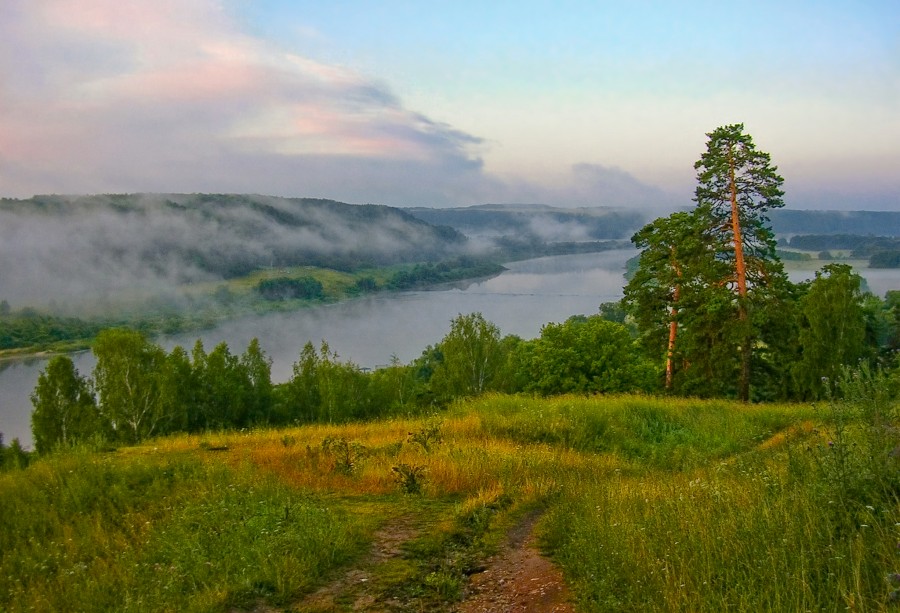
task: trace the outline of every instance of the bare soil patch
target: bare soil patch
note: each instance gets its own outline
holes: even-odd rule
[[[466,598],[458,609],[458,613],[574,613],[571,596],[563,580],[561,572],[538,549],[534,532],[535,525],[541,514],[537,511],[530,514],[511,531],[503,549],[486,561],[484,571],[471,576]]]

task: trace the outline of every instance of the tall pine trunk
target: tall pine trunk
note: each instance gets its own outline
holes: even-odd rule
[[[739,387],[738,394],[741,401],[749,401],[750,391],[751,361],[751,348],[752,340],[749,334],[749,329],[746,324],[748,318],[747,307],[747,295],[746,272],[743,250],[743,242],[738,205],[733,148],[729,148],[728,157],[731,200],[731,221],[734,247],[736,280],[738,292],[738,316],[741,323],[741,330],[742,338],[739,345],[741,364]]]
[[[669,337],[667,347],[665,375],[665,390],[671,390],[673,385],[674,371],[674,360],[677,332],[677,325],[678,304],[680,297],[680,280],[675,283],[673,291],[673,303],[670,312]],[[674,245],[671,249],[672,258],[671,263],[676,275],[676,279],[680,279],[681,275],[681,271],[675,255]]]

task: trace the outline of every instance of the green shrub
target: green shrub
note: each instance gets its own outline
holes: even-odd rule
[[[402,492],[406,494],[421,494],[424,483],[427,469],[424,465],[412,465],[404,463],[400,463],[391,469],[394,474],[394,479]]]

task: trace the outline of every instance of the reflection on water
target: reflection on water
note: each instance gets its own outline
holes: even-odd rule
[[[503,333],[530,338],[539,335],[542,324],[563,321],[572,314],[596,314],[600,303],[619,299],[622,294],[624,262],[635,253],[629,249],[607,253],[545,258],[509,264],[507,271],[496,277],[471,283],[464,289],[460,288],[374,295],[357,300],[291,313],[276,313],[231,321],[200,336],[208,348],[223,340],[235,351],[242,351],[255,336],[273,360],[273,378],[278,381],[286,380],[303,345],[308,341],[317,344],[324,340],[343,358],[368,368],[388,364],[394,355],[405,363],[418,356],[426,346],[437,342],[447,333],[451,319],[461,313],[481,312],[487,319],[497,324]],[[166,346],[193,344],[196,334],[160,340]]]

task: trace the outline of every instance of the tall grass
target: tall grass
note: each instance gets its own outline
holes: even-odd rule
[[[379,527],[397,517],[414,517],[416,526],[401,558],[378,565],[366,589],[375,601],[397,598],[421,610],[448,611],[463,592],[466,574],[501,543],[505,532],[531,507],[548,509],[539,526],[542,546],[561,566],[582,611],[871,611],[888,609],[900,597],[893,573],[900,572],[896,404],[862,379],[848,401],[820,406],[760,405],[636,396],[540,399],[518,396],[489,396],[455,405],[444,414],[414,419],[201,436],[180,435],[105,454],[78,451],[42,459],[25,470],[0,475],[0,611],[222,611],[266,605],[290,609],[348,564],[358,564]]]
[[[123,459],[73,454],[38,463],[26,471],[0,476],[0,610],[9,611],[210,611],[246,604],[261,596],[272,602],[287,602],[312,587],[331,568],[342,563],[361,548],[366,526],[362,518],[314,497],[298,497],[276,482],[261,480],[249,473],[187,457],[132,456]]]
[[[897,463],[883,437],[893,434],[896,447],[896,405],[883,400],[877,423],[863,418],[859,399],[810,416],[807,410],[781,416],[802,421],[756,445],[747,447],[769,423],[785,425],[771,407],[760,408],[731,406],[726,415],[732,420],[732,453],[725,458],[715,436],[710,439],[704,426],[680,436],[690,447],[691,463],[677,461],[688,451],[679,451],[672,459],[679,472],[663,467],[665,442],[657,453],[648,454],[647,469],[595,476],[587,475],[576,487],[566,487],[544,526],[544,539],[573,585],[582,611],[881,611],[900,604],[896,573],[900,567],[900,508],[898,504]],[[659,421],[668,422],[685,413],[675,407]],[[638,439],[645,439],[642,429],[635,430]],[[633,460],[644,458],[625,451]]]
[[[574,585],[584,611],[725,611],[879,610],[888,603],[890,590],[885,577],[897,568],[896,508],[874,508],[851,530],[841,530],[820,498],[809,493],[797,481],[778,476],[763,462],[732,464],[690,475],[623,476],[585,485],[577,494],[567,493],[564,504],[555,508],[546,526],[545,538]]]
[[[598,398],[567,396],[550,399],[537,399],[518,396],[486,396],[470,404],[460,405],[462,411],[474,411],[480,420],[480,428],[486,435],[508,439],[524,444],[541,443],[585,452],[610,453],[644,467],[684,470],[746,450],[801,419],[814,417],[813,408],[796,405],[742,405],[729,401],[623,395]]]

